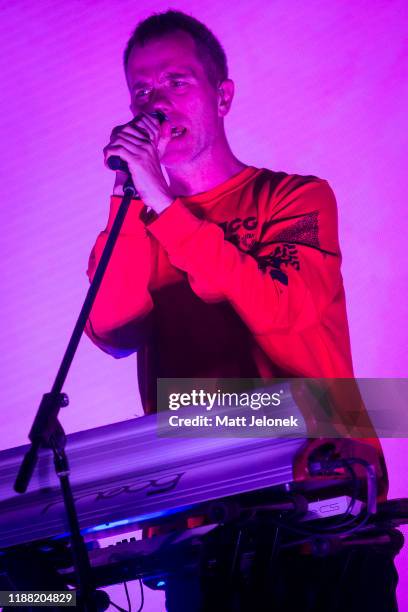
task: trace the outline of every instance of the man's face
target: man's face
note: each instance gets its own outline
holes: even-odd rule
[[[169,120],[161,125],[162,134],[172,135],[160,162],[169,168],[187,165],[198,158],[209,154],[223,131],[222,116],[226,113],[219,109],[219,92],[208,80],[204,67],[197,55],[194,41],[190,35],[182,31],[178,31],[150,41],[142,47],[134,47],[131,52],[126,71],[127,80],[131,96],[131,111],[136,116],[141,110],[148,113],[154,110],[162,110]]]

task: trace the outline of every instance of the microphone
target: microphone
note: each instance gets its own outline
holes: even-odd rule
[[[125,172],[129,174],[128,164],[118,156],[113,155],[108,158],[107,163],[108,167],[112,170],[116,171],[121,170],[119,171]],[[160,110],[155,110],[148,114],[153,117],[158,119],[161,125],[166,119],[166,115]]]

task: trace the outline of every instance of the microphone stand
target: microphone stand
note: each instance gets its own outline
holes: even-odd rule
[[[39,449],[50,448],[53,452],[56,473],[59,479],[69,528],[73,562],[77,579],[79,609],[85,612],[94,612],[107,609],[110,603],[108,595],[103,591],[97,591],[93,582],[88,552],[81,532],[73,494],[69,479],[70,469],[65,451],[66,435],[58,419],[58,414],[61,407],[69,404],[68,396],[62,390],[65,381],[80,341],[85,325],[90,313],[118,236],[133,197],[138,196],[130,176],[124,186],[124,195],[91,284],[89,288],[50,393],[44,394],[29,434],[31,445],[21,464],[14,486],[16,493],[25,493],[37,464]]]

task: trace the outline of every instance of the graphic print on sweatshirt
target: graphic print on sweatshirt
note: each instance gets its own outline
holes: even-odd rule
[[[257,240],[258,219],[254,216],[243,218],[238,217],[218,224],[224,232],[226,239],[242,251],[252,256],[256,259],[261,270],[270,274],[272,278],[279,280],[283,285],[288,285],[288,277],[283,268],[291,266],[297,271],[301,270],[297,245],[302,245],[320,249],[318,233],[318,211],[313,211],[296,217],[265,221],[259,233],[260,238]],[[277,231],[280,224],[284,224],[288,227],[279,231],[270,240],[261,240],[266,233],[271,234],[270,230],[275,224]],[[271,251],[264,252],[269,245]]]

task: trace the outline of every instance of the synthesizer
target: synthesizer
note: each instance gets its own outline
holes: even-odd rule
[[[293,459],[305,442],[305,438],[242,438],[236,437],[214,438],[174,438],[158,437],[155,414],[68,435],[66,449],[70,465],[70,478],[81,528],[84,534],[98,533],[128,526],[139,528],[162,517],[180,513],[208,501],[278,486],[293,482]],[[21,496],[13,491],[14,480],[28,445],[0,451],[0,549],[45,539],[65,537],[68,530],[58,479],[54,472],[52,451],[41,449],[39,460],[28,491]]]

